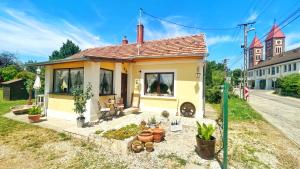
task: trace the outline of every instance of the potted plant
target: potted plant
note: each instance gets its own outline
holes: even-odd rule
[[[40,116],[42,112],[42,110],[40,106],[33,106],[33,107],[29,109],[28,116],[29,121],[32,122],[36,122],[40,121]]]
[[[151,120],[148,120],[148,125],[150,129],[151,127],[151,129],[156,127],[157,123],[155,116],[154,116],[149,119]]]
[[[215,126],[214,128],[212,124],[207,125],[203,123],[202,125],[198,122],[197,121],[198,133],[196,136],[197,146],[198,155],[199,154],[201,158],[209,160],[214,158],[215,150],[215,146],[216,138],[212,136],[215,130]]]
[[[86,106],[87,100],[91,99],[93,96],[92,91],[92,87],[90,83],[89,83],[85,91],[83,91],[82,87],[78,86],[75,87],[72,92],[74,101],[74,110],[79,116],[77,118],[77,126],[79,127],[83,127],[85,123],[85,116],[84,118],[83,114],[86,110]]]

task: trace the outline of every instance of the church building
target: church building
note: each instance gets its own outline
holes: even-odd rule
[[[278,25],[274,24],[267,36],[265,40],[265,46],[263,46],[261,42],[256,35],[250,44],[248,54],[249,58],[248,71],[248,87],[256,89],[268,89],[266,90],[274,89],[276,80],[284,76],[294,73],[300,73],[300,47],[287,51],[285,51],[285,39],[286,37]]]

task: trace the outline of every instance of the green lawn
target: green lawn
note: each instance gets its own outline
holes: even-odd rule
[[[230,121],[239,121],[256,120],[263,120],[262,116],[257,112],[245,101],[239,98],[234,96],[230,96],[229,98],[228,107],[228,116]],[[219,104],[211,104],[214,109],[219,113],[217,114],[221,114],[221,105]]]
[[[17,105],[21,105],[26,103],[26,100],[11,101],[7,101],[3,100],[3,91],[0,87],[0,116],[6,113],[11,109],[9,108]]]

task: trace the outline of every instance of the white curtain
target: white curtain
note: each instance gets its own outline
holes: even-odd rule
[[[160,77],[160,79],[161,77],[160,82],[166,84],[168,87],[168,91],[167,91],[169,95],[174,95],[172,94],[173,88],[171,91],[172,84],[173,86],[173,74],[161,74]]]
[[[150,93],[151,87],[150,89],[151,85],[155,82],[156,79],[157,81],[157,74],[146,74],[146,78],[148,86],[147,87],[147,91],[146,89],[147,93]]]

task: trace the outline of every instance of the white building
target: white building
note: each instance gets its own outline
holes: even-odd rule
[[[249,48],[249,58],[248,81],[248,87],[256,89],[273,89],[277,79],[290,74],[296,73],[300,73],[300,47],[295,49],[291,50],[285,52],[285,36],[278,26],[274,24],[265,41],[265,60],[262,60],[263,52],[263,46],[257,37],[255,36]]]

